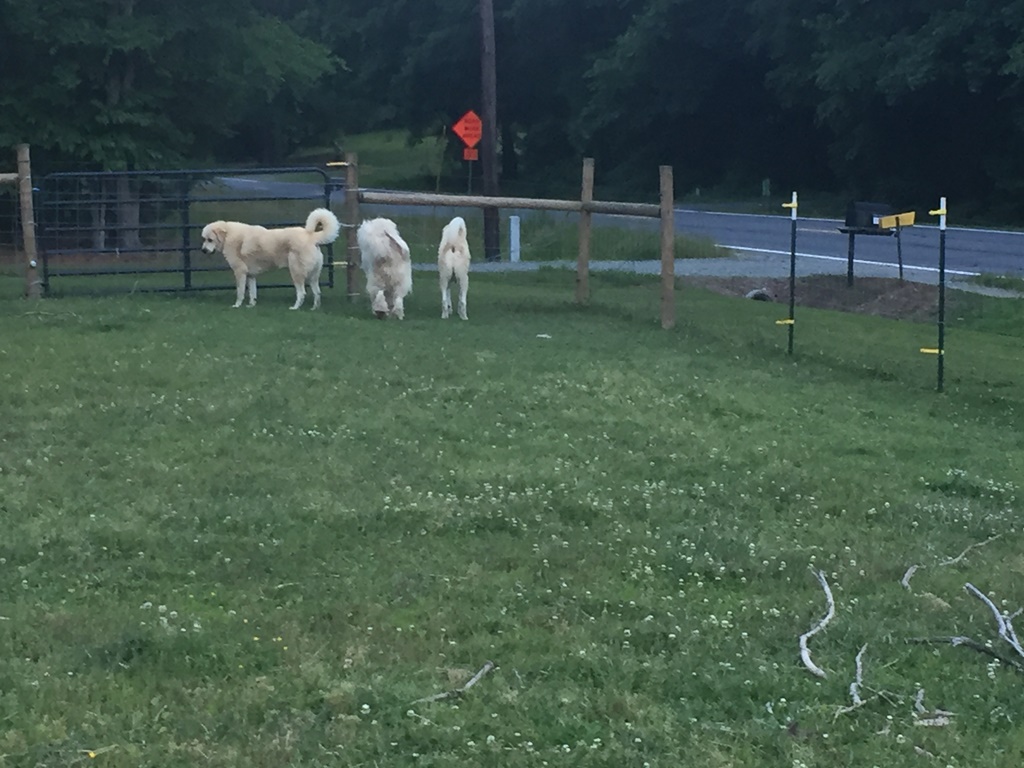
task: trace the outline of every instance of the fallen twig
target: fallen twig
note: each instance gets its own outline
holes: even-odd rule
[[[1000,538],[1003,534],[999,533],[992,536],[982,542],[978,542],[971,545],[964,549],[957,557],[947,559],[937,564],[941,566],[945,566],[955,564],[961,561],[968,553],[974,549],[982,547]]]
[[[979,642],[964,636],[950,636],[948,637],[920,638],[910,638],[905,641],[911,644],[933,644],[944,645],[948,644],[954,647],[965,647],[996,659],[1014,668],[1019,672],[1024,673],[1024,665],[1016,659],[1006,656]]]
[[[925,713],[926,709],[923,704],[925,692],[923,688],[919,688],[915,696],[914,709],[917,714]]]
[[[814,571],[815,575],[824,590],[827,602],[827,612],[824,618],[807,632],[800,636],[799,641],[801,658],[806,668],[814,674],[822,678],[826,677],[826,673],[811,660],[808,644],[809,639],[827,626],[835,614],[835,605],[832,593],[827,582],[823,571]]]
[[[965,558],[967,554],[973,550],[984,546],[1000,538],[1003,534],[996,534],[981,542],[977,542],[968,546],[957,556],[953,558],[947,558],[935,564],[935,566],[949,566],[960,562]],[[910,590],[910,580],[918,569],[926,566],[915,564],[909,567],[906,571],[900,582],[905,589]]]
[[[853,705],[856,706],[863,704],[863,700],[860,695],[860,690],[863,684],[863,667],[862,660],[868,644],[864,644],[861,648],[855,658],[855,669],[856,667],[855,679],[850,685],[849,690]]]
[[[863,684],[863,656],[867,647],[866,643],[860,649],[855,659],[856,671],[854,681],[850,684],[849,689],[852,702],[851,706],[841,707],[836,711],[834,720],[841,715],[846,714],[855,710],[867,703],[868,699],[864,699],[860,694]]]
[[[489,672],[494,669],[495,665],[492,661],[487,661],[481,669],[462,687],[418,699],[412,702],[412,704],[426,703],[451,698],[461,697],[473,686]]]
[[[900,582],[903,587],[908,590],[910,589],[910,580],[913,576],[916,571],[921,566],[914,564],[916,565],[912,565],[908,568]]]
[[[1020,657],[1024,658],[1024,649],[1017,638],[1016,634],[1012,625],[1012,617],[1004,617],[1002,613],[991,600],[971,583],[966,583],[965,588],[966,590],[980,599],[990,608],[996,620],[1000,636],[1015,650]]]
[[[925,692],[923,688],[919,688],[915,696],[914,709],[914,721],[915,725],[930,727],[942,727],[950,724],[951,720],[955,713],[941,709],[937,709],[931,712],[926,709],[923,703]]]

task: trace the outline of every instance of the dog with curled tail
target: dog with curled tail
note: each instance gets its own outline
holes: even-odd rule
[[[298,309],[304,304],[307,283],[313,295],[313,309],[319,308],[321,297],[319,279],[323,264],[323,255],[320,246],[334,242],[340,232],[340,223],[332,212],[324,208],[317,208],[308,215],[305,225],[272,229],[235,221],[217,221],[207,224],[202,231],[202,250],[207,253],[222,252],[234,275],[236,284],[235,308],[242,306],[248,288],[250,308],[255,305],[257,297],[256,276],[270,269],[288,267],[296,295],[292,310]]]
[[[442,319],[447,319],[452,312],[451,283],[454,278],[458,286],[459,292],[457,311],[460,318],[467,321],[467,300],[471,255],[467,240],[466,224],[463,218],[456,216],[443,228],[438,253],[438,267],[442,304]]]

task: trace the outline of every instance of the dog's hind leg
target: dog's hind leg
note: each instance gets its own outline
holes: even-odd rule
[[[321,299],[321,290],[319,282],[322,268],[322,266],[314,266],[307,278],[307,282],[310,290],[313,295],[313,302],[312,309],[315,310],[320,307]]]
[[[315,310],[320,307],[321,299],[321,290],[319,284],[319,275],[310,278],[309,285],[310,290],[313,295],[313,302],[312,309]]]
[[[468,320],[467,309],[467,302],[469,277],[468,272],[464,272],[460,271],[457,276],[458,280],[459,288],[458,313],[460,318],[464,320]]]
[[[255,276],[250,275],[247,280],[249,293],[249,306],[251,307],[255,306],[257,298],[257,285]]]
[[[373,299],[371,307],[376,316],[382,319],[388,315],[388,307],[386,298],[383,290],[378,290]]]
[[[400,320],[404,319],[404,300],[400,297],[395,297],[393,307],[391,311],[392,316]]]
[[[441,318],[445,319],[449,318],[452,309],[450,288],[450,275],[447,269],[442,268],[440,272],[440,286],[442,301],[442,309]]]

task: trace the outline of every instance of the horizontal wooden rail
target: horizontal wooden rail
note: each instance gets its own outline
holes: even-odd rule
[[[14,172],[15,173],[0,173],[0,183],[16,183],[19,179],[18,173]]]
[[[660,206],[653,204],[599,201],[590,201],[502,197],[405,192],[390,192],[359,190],[359,201],[364,203],[436,206],[460,206],[510,208],[575,212],[586,211],[592,213],[639,216],[657,218],[661,213]]]

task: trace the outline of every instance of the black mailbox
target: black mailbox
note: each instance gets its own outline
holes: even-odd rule
[[[859,234],[891,234],[891,230],[883,230],[878,225],[878,219],[895,213],[894,209],[889,204],[870,202],[851,202],[847,208],[845,226],[841,231]]]

